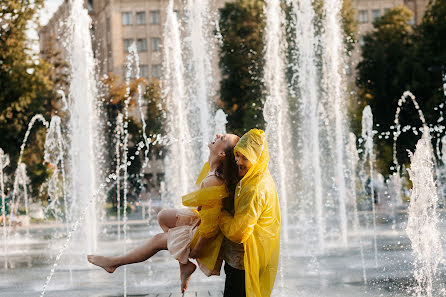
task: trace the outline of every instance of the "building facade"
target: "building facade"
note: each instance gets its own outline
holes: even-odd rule
[[[404,5],[410,9],[414,14],[410,24],[415,25],[420,24],[428,5],[429,0],[353,0],[352,3],[356,13],[358,24],[357,36],[358,40],[352,54],[350,61],[349,73],[354,74],[348,76],[348,84],[355,89],[356,68],[361,59],[361,48],[364,43],[364,36],[373,30],[373,23],[376,18],[384,15],[389,10],[397,6]]]
[[[148,80],[159,79],[162,75],[162,57],[163,31],[167,13],[168,0],[85,0],[85,6],[88,10],[92,20],[92,37],[94,54],[97,62],[100,76],[110,74],[118,76],[120,81],[124,81],[126,59],[130,45],[135,43],[138,50],[140,65],[140,76]],[[64,25],[69,13],[69,1],[65,0],[47,24],[39,31],[40,43],[40,51],[42,56],[53,47],[60,49],[62,57],[68,60],[68,53],[64,45],[66,32]],[[158,196],[164,179],[163,159],[156,154],[151,156],[150,165],[144,172],[145,180],[145,187],[142,198]],[[174,0],[174,11],[181,22],[185,26],[185,9],[183,0]],[[216,13],[228,0],[211,1],[210,10]],[[216,82],[220,75],[217,60],[213,64]],[[139,119],[139,111],[133,108],[128,113],[135,118]]]

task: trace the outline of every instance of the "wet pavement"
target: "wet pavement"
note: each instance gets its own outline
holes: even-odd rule
[[[297,232],[294,228],[289,228],[289,242],[282,244],[281,259],[274,290],[272,296],[315,297],[404,296],[410,296],[414,285],[412,259],[410,242],[405,233],[403,223],[393,230],[391,224],[380,224],[377,228],[378,261],[376,266],[374,255],[372,229],[361,230],[362,235],[367,282],[363,279],[363,268],[357,234],[350,233],[349,247],[341,247],[335,242],[327,241],[325,252],[308,253],[303,251]],[[75,253],[78,248],[74,242],[63,256],[47,289],[45,296],[64,297],[99,297],[132,296],[168,297],[181,296],[178,264],[172,259],[167,251],[162,251],[146,262],[120,267],[112,275],[88,263],[85,256]],[[7,247],[6,260],[8,268],[4,269],[5,257],[2,250],[0,274],[0,296],[11,297],[40,296],[43,286],[57,255],[64,243],[64,227],[45,225],[31,228],[27,237],[25,228],[20,228],[18,236],[12,237]],[[223,296],[224,280],[223,268],[220,276],[206,277],[197,269],[190,281],[188,291],[184,296]],[[123,236],[118,240],[114,223],[105,225],[96,253],[106,255],[116,255],[123,252],[124,245]],[[128,228],[127,250],[129,250],[162,230],[153,223],[149,225],[144,221],[134,221]],[[442,288],[446,287],[446,272],[444,265],[439,265],[439,279],[434,284],[434,296],[445,296]],[[446,230],[442,222],[441,230]]]

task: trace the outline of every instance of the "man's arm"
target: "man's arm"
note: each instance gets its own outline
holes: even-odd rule
[[[255,195],[252,198],[248,196],[242,201],[241,200],[237,208],[233,217],[226,211],[222,210],[220,215],[219,222],[219,226],[221,230],[225,237],[234,242],[238,243],[242,243],[246,241],[251,235],[258,220],[262,212],[263,206],[263,202],[260,195]]]

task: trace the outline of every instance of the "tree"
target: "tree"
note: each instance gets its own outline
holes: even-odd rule
[[[348,55],[351,55],[351,52],[354,48],[355,44],[357,41],[357,26],[358,24],[356,15],[356,11],[353,6],[351,0],[344,0],[342,3],[341,16],[342,26],[344,33],[345,38],[344,42],[346,46],[346,51]]]
[[[357,81],[360,99],[363,106],[370,105],[374,114],[374,120],[378,127],[378,132],[389,131],[393,123],[398,100],[409,85],[413,63],[407,61],[411,59],[413,46],[412,33],[412,29],[409,23],[413,15],[411,11],[404,6],[399,6],[390,10],[384,15],[374,21],[374,31],[364,36],[364,44],[362,47],[362,60],[358,65],[359,75]],[[381,169],[385,172],[391,163],[392,157],[391,153],[392,139],[382,139],[378,141],[378,160],[383,161]],[[399,141],[405,143],[404,147],[407,148],[406,144],[413,141],[403,136]],[[413,119],[404,119],[408,114],[402,114],[403,121],[413,123]],[[404,157],[407,154],[399,154]]]
[[[446,1],[434,0],[430,2],[421,23],[416,29],[414,33],[414,52],[413,57],[410,62],[414,64],[414,70],[411,74],[410,90],[416,95],[420,102],[420,104],[425,112],[426,120],[434,125],[439,117],[439,112],[433,109],[445,100],[443,90],[441,72],[439,68],[446,66]],[[446,112],[445,107],[441,111]]]
[[[428,124],[437,125],[440,118],[440,112],[445,113],[446,107],[440,108],[440,104],[444,102],[444,97],[440,72],[440,66],[446,65],[446,42],[444,36],[446,36],[446,3],[441,0],[431,0],[420,26],[412,28],[409,24],[413,14],[406,8],[402,6],[394,8],[374,22],[375,31],[367,35],[364,40],[363,53],[363,59],[358,66],[359,72],[359,78],[357,84],[360,89],[360,96],[364,105],[370,104],[374,113],[375,121],[379,125],[378,132],[389,131],[394,119],[394,115],[397,107],[397,101],[405,90],[409,90],[415,95]],[[409,162],[406,150],[414,150],[416,142],[420,136],[415,136],[411,133],[403,133],[398,140],[397,155],[400,164]],[[383,173],[392,163],[392,138],[378,140],[378,151]],[[402,107],[400,121],[403,126],[408,125],[417,128],[421,127],[421,122],[418,114],[411,103]],[[440,139],[445,133],[436,131],[432,136]]]
[[[143,103],[146,125],[146,133],[151,143],[155,141],[157,136],[164,133],[163,127],[164,111],[161,100],[160,82],[155,79],[148,82],[143,78],[136,80],[131,80],[129,84],[129,94],[130,98],[129,105],[129,112],[128,131],[129,135],[128,156],[134,156],[140,142],[144,142],[142,134],[142,126],[140,122],[137,98],[138,85],[142,87],[143,93]],[[120,82],[119,77],[111,74],[103,78],[102,84],[105,91],[104,98],[104,109],[108,123],[106,141],[108,147],[106,159],[111,160],[112,170],[115,165],[116,157],[116,134],[117,118],[119,113],[124,114],[125,103],[127,91],[127,84],[124,82]],[[140,172],[142,167],[143,158],[144,154],[139,154],[139,158],[133,159],[131,165],[128,170],[130,186],[135,193],[139,193],[141,184]],[[149,157],[152,158],[157,154],[161,154],[164,152],[161,144],[150,145],[150,153]],[[115,190],[109,192],[108,198],[114,203],[114,199],[116,196]]]
[[[232,3],[226,3],[224,7],[220,11],[220,25],[222,40],[220,59],[220,66],[222,77],[220,84],[220,91],[223,108],[228,115],[228,130],[234,133],[241,135],[253,127],[264,128],[264,121],[262,112],[264,100],[263,88],[263,52],[264,48],[263,33],[264,24],[263,5],[263,1],[246,1],[238,0]]]
[[[43,0],[10,0],[1,2],[0,9],[0,142],[3,149],[11,158],[11,165],[8,169],[10,174],[15,170],[21,143],[30,120],[35,114],[41,114],[48,120],[54,109],[53,103],[56,96],[53,90],[53,85],[48,75],[51,67],[48,63],[36,56],[29,47],[26,34],[29,24],[38,21],[36,12],[42,7]],[[47,177],[46,166],[42,163],[43,157],[44,130],[31,133],[24,156],[23,161],[27,166],[28,174],[31,180],[33,194],[37,195],[39,187]],[[38,131],[41,126],[33,129]]]

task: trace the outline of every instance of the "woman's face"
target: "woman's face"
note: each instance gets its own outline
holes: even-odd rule
[[[249,170],[252,166],[252,164],[243,154],[239,152],[235,152],[235,159],[238,166],[238,170],[239,176],[240,178],[244,177]]]
[[[225,157],[225,153],[224,152],[226,148],[230,146],[234,147],[237,143],[239,139],[240,138],[236,135],[232,134],[226,134],[224,135],[220,134],[216,134],[216,135],[213,141],[208,144],[208,146],[210,150],[210,154],[216,156]]]

